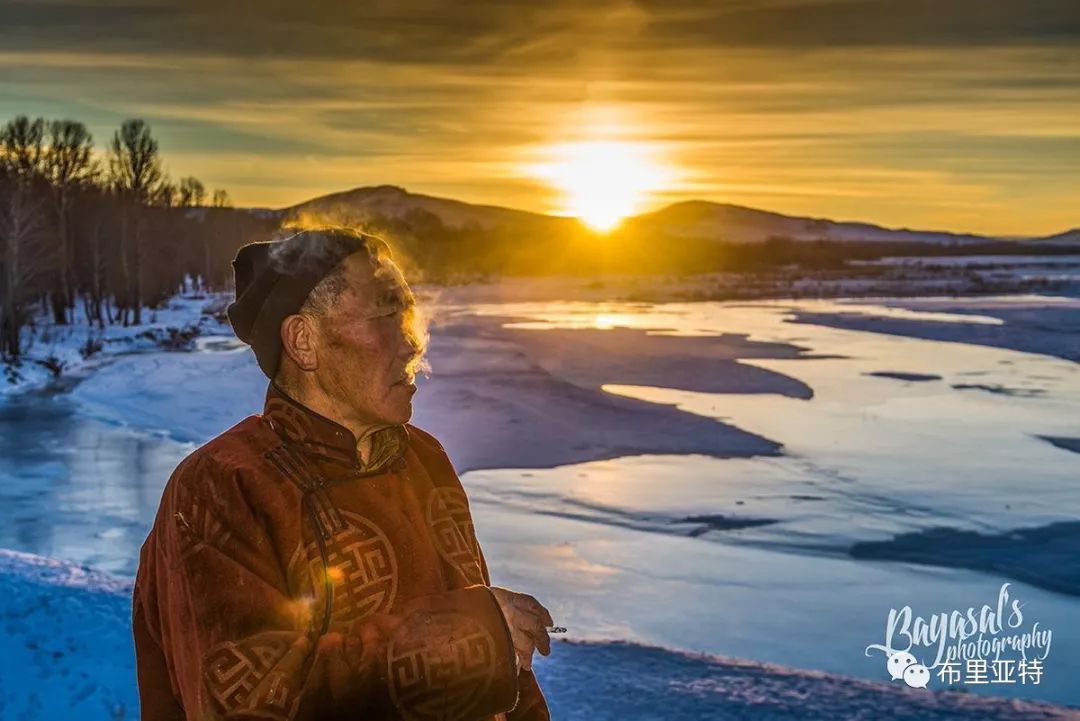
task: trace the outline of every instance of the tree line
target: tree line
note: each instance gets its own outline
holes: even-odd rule
[[[109,324],[138,325],[144,322],[144,307],[156,307],[177,291],[187,275],[195,279],[200,290],[219,289],[229,282],[228,261],[242,243],[265,237],[267,223],[248,213],[232,209],[228,194],[223,188],[210,191],[194,176],[172,181],[165,169],[162,153],[149,125],[142,119],[125,120],[101,152],[95,150],[93,136],[82,122],[66,119],[51,120],[18,116],[0,127],[0,359],[18,360],[23,350],[22,330],[44,309],[56,324],[65,325],[81,320],[103,330]]]

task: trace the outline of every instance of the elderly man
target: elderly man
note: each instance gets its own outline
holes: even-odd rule
[[[341,229],[302,231],[284,240],[244,246],[234,261],[237,296],[228,313],[237,335],[251,346],[270,382],[262,415],[252,415],[193,452],[179,464],[165,488],[153,528],[143,546],[134,591],[133,626],[143,721],[225,719],[408,719],[449,721],[486,718],[549,719],[548,709],[531,671],[533,650],[548,654],[550,615],[534,598],[490,585],[487,568],[475,535],[467,498],[444,449],[436,439],[408,422],[422,345],[413,325],[414,299],[384,242]]]

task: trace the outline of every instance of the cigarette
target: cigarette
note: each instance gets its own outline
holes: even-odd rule
[[[561,634],[567,632],[567,628],[559,626],[548,626],[544,629],[550,634]]]

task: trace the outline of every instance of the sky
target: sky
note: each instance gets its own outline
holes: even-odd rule
[[[392,184],[423,193],[542,212],[568,212],[567,189],[544,170],[563,162],[563,176],[580,168],[582,147],[622,148],[642,162],[611,165],[615,181],[643,167],[629,211],[645,212],[679,200],[704,199],[789,213],[904,227],[1013,235],[1050,234],[1080,225],[1080,10],[1075,0],[776,0],[536,2],[313,1],[0,0],[0,122],[21,113],[85,121],[101,148],[125,117],[145,118],[158,138],[171,176],[197,175],[207,186],[227,188],[237,205],[281,207],[356,186]]]

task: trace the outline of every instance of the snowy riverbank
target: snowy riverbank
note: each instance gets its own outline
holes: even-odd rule
[[[959,693],[932,693],[825,674],[704,655],[685,654],[624,643],[557,643],[552,656],[539,662],[538,673],[548,695],[554,718],[567,721],[649,721],[718,718],[763,721],[865,720],[885,714],[893,720],[1021,721],[1080,718],[1078,711],[1042,704],[985,698]],[[0,550],[0,617],[6,638],[0,661],[0,717],[7,719],[79,719],[83,721],[120,721],[137,718],[138,703],[130,635],[130,582],[69,563]]]
[[[144,322],[139,326],[106,325],[103,329],[87,322],[82,306],[76,308],[73,321],[68,325],[55,325],[43,310],[39,310],[35,322],[22,329],[23,355],[17,363],[7,362],[0,366],[0,397],[40,388],[58,380],[62,383],[81,378],[118,356],[132,353],[189,349],[200,334],[231,333],[229,326],[220,322],[213,313],[223,307],[228,298],[226,294],[203,295],[194,293],[190,292],[172,297],[160,309],[143,308]]]

